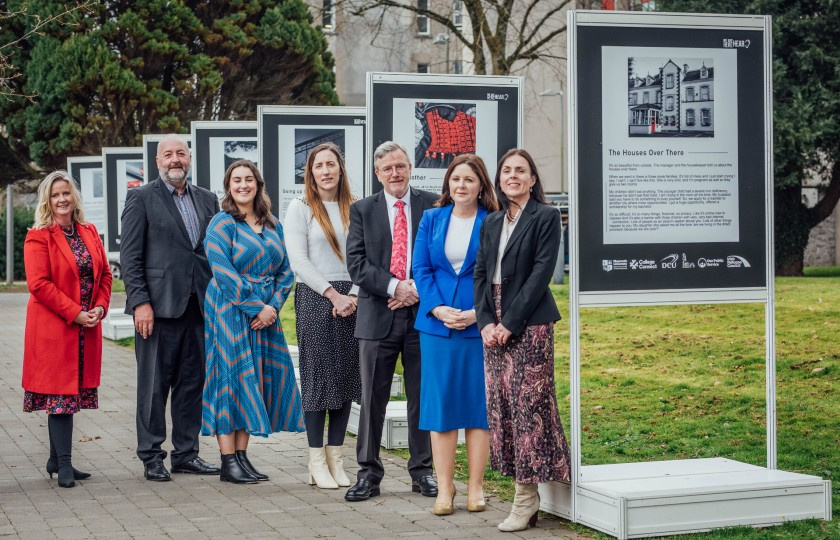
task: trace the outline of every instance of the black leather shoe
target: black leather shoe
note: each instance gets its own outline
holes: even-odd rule
[[[221,464],[220,481],[225,482],[229,482],[237,484],[254,484],[258,482],[258,479],[247,472],[241,465],[236,454],[229,454],[227,455],[221,454]]]
[[[425,475],[412,480],[412,491],[416,493],[420,493],[424,496],[431,497],[436,497],[438,493],[438,485],[435,479],[432,475]]]
[[[366,500],[371,497],[380,496],[380,489],[379,484],[375,484],[365,479],[358,479],[356,483],[345,493],[345,500],[353,502]]]
[[[146,480],[159,482],[170,481],[171,479],[170,475],[162,461],[155,461],[144,465],[144,475]]]
[[[172,473],[183,473],[201,475],[220,475],[220,468],[213,466],[209,464],[199,457],[192,458],[193,459],[181,464],[172,467]]]
[[[268,476],[256,470],[255,468],[249,460],[246,451],[242,450],[235,451],[235,455],[239,463],[243,470],[249,474],[254,477],[259,481],[266,481],[270,478]]]

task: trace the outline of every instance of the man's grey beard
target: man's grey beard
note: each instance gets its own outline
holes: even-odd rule
[[[183,174],[179,178],[171,175],[169,172],[161,172],[161,176],[163,180],[175,186],[179,186],[185,183],[189,170],[188,168],[183,169]]]

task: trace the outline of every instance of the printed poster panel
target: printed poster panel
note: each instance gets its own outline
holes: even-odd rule
[[[589,25],[577,28],[576,66],[577,184],[579,288],[580,292],[641,291],[766,287],[767,249],[766,152],[764,46],[762,30],[716,28],[614,27]]]
[[[214,192],[221,201],[224,195],[223,180],[228,167],[234,162],[240,159],[246,159],[259,165],[257,121],[230,121],[208,122],[192,122],[193,177],[196,185]]]
[[[365,109],[360,107],[322,107],[260,106],[258,113],[261,166],[274,212],[282,222],[290,201],[304,195],[304,173],[306,159],[312,149],[323,143],[330,142],[337,145],[343,151],[351,191],[356,198],[364,197],[364,165]]]
[[[68,157],[68,173],[77,181],[81,193],[83,206],[86,220],[94,225],[104,242],[107,226],[106,217],[105,190],[101,155],[89,157]]]
[[[105,188],[107,224],[106,249],[110,252],[119,252],[121,232],[121,218],[128,190],[141,186],[145,183],[143,173],[143,149],[139,147],[133,148],[103,148],[102,160],[104,165],[104,182]]]
[[[157,149],[159,142],[167,135],[163,134],[147,134],[143,136],[143,163],[142,167],[144,182],[151,182],[158,178],[159,172],[156,162]],[[190,135],[177,134],[185,140],[189,148],[192,148],[192,140]],[[187,181],[192,184],[193,182],[193,167],[192,164],[187,174]],[[192,156],[193,161],[195,156]]]
[[[492,179],[495,175],[498,160],[508,149],[521,145],[521,79],[509,77],[445,76],[400,74],[368,73],[368,111],[371,122],[368,174],[370,192],[376,192],[382,188],[375,176],[372,155],[377,145],[392,139],[407,149],[412,167],[411,186],[435,193],[440,193],[446,169],[456,156],[467,153],[477,154],[484,160]]]

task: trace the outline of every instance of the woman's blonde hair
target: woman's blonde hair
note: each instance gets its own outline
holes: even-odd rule
[[[51,173],[44,178],[39,185],[38,190],[38,203],[35,212],[34,223],[33,227],[37,229],[41,229],[53,226],[54,218],[50,202],[51,191],[54,184],[59,181],[65,181],[69,184],[74,202],[73,222],[82,224],[85,223],[81,195],[76,182],[67,171],[58,170]]]

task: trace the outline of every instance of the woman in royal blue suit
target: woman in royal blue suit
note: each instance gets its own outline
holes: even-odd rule
[[[412,269],[420,300],[415,326],[420,335],[422,365],[419,428],[430,431],[434,463],[440,485],[433,513],[446,516],[454,511],[454,467],[458,429],[465,428],[469,468],[468,511],[483,511],[486,507],[483,496],[482,481],[489,453],[489,438],[485,394],[483,349],[474,309],[473,273],[482,222],[487,214],[499,208],[484,162],[476,155],[466,154],[454,158],[445,175],[441,196],[433,208],[424,212],[419,225],[414,247]]]

